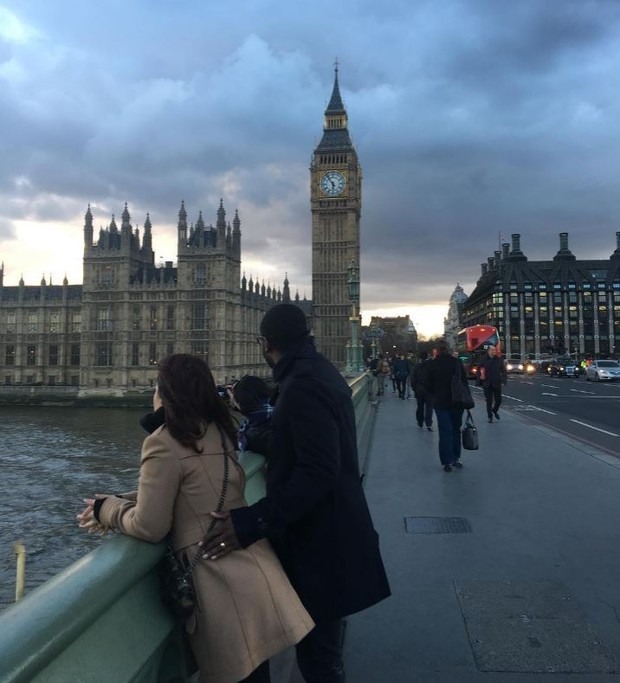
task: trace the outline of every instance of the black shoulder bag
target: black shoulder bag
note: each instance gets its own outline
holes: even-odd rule
[[[478,433],[471,412],[467,409],[467,417],[462,432],[462,445],[465,450],[478,450],[479,446]]]
[[[178,560],[173,551],[169,545],[167,551],[160,565],[159,571],[161,594],[162,600],[176,618],[183,621],[189,618],[194,611],[196,604],[196,598],[194,588],[191,582],[191,575],[203,552],[200,547],[186,567]],[[222,444],[224,451],[224,473],[222,489],[216,512],[221,512],[225,501],[229,478],[229,456],[222,436]],[[212,530],[217,520],[212,518],[206,533],[205,538]]]

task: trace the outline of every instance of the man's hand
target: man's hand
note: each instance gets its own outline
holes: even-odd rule
[[[214,528],[205,540],[199,544],[202,548],[203,552],[202,557],[208,560],[215,560],[220,558],[233,551],[241,548],[236,535],[229,512],[220,513],[211,511],[210,515],[217,520]]]

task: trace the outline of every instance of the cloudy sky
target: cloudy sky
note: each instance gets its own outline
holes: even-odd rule
[[[362,302],[365,322],[370,314],[410,314],[419,330],[426,335],[440,331],[448,300],[458,281],[470,293],[488,256],[513,233],[520,233],[522,250],[531,259],[550,259],[558,250],[558,232],[569,232],[570,247],[578,258],[606,258],[614,251],[620,222],[620,3],[616,0],[396,0],[317,0],[311,3],[252,0],[214,3],[201,0],[53,0],[0,0],[0,258],[5,264],[5,284],[37,284],[42,277],[81,283],[83,213],[90,202],[97,229],[128,205],[134,225],[141,225],[150,211],[157,259],[175,260],[177,210],[184,199],[191,221],[202,211],[207,222],[214,222],[220,196],[231,219],[238,208],[242,224],[243,268],[247,274],[279,285],[287,271],[293,288],[311,297],[309,161],[322,132],[323,113],[332,90],[335,58],[340,62],[340,86],[364,174],[362,229]]]

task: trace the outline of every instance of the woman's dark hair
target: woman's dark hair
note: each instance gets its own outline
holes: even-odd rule
[[[237,381],[232,390],[233,396],[239,407],[241,413],[245,415],[261,408],[268,402],[272,394],[272,390],[268,384],[262,379],[258,377],[250,375],[246,375]]]
[[[201,453],[196,442],[205,434],[207,426],[212,423],[216,425],[222,436],[226,435],[232,442],[236,444],[236,430],[228,407],[218,394],[212,374],[206,362],[199,357],[188,354],[173,354],[160,361],[157,382],[165,413],[165,423],[172,436],[183,445]]]

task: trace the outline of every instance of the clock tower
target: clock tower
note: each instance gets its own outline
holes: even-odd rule
[[[322,139],[314,151],[310,169],[311,187],[312,237],[312,273],[313,327],[318,349],[339,367],[344,368],[346,361],[346,347],[351,335],[350,319],[351,303],[348,296],[347,270],[353,259],[359,268],[360,258],[360,229],[362,172],[357,155],[349,135],[347,114],[341,98],[338,79],[338,65],[336,64],[333,90],[325,113]]]

